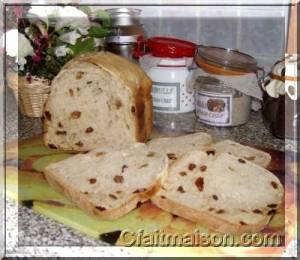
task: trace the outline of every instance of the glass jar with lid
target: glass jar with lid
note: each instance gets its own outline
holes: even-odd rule
[[[263,114],[268,124],[273,135],[279,138],[299,139],[297,132],[297,127],[300,122],[300,114],[299,109],[297,112],[297,105],[299,101],[300,92],[297,87],[297,83],[300,81],[300,77],[297,74],[300,59],[295,55],[286,55],[285,59],[282,60],[275,63],[270,74],[264,79],[262,86],[265,91],[263,110]]]
[[[244,53],[239,52],[235,50],[221,48],[217,47],[199,46],[195,56],[195,60],[200,69],[195,72],[195,91],[196,113],[197,119],[201,122],[209,125],[218,126],[236,126],[244,124],[248,121],[251,109],[251,96],[259,98],[262,94],[257,81],[257,74],[259,70],[263,70],[257,66],[256,60],[252,57]]]

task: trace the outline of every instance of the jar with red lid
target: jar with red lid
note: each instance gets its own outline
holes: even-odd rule
[[[192,112],[195,110],[195,101],[193,88],[189,88],[189,81],[191,77],[191,69],[197,45],[191,42],[185,41],[180,39],[167,37],[151,37],[145,43],[147,51],[140,59],[140,64],[141,66],[152,80],[153,81],[152,90],[154,117],[154,124],[160,126],[164,126],[173,128],[177,126],[174,125],[176,115]]]

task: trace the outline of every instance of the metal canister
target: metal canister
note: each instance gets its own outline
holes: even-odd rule
[[[129,8],[121,7],[123,8],[118,8],[106,9],[110,16],[112,24],[112,27],[126,26],[135,25],[139,25],[140,23],[139,19],[140,17],[141,10],[139,9]]]
[[[135,54],[134,53],[139,35],[131,35],[127,36],[111,36],[106,39],[106,50],[110,51],[111,52],[124,57],[130,60],[135,62],[136,60],[133,54]]]
[[[127,8],[114,8],[105,10],[109,13],[112,23],[112,35],[106,38],[105,42],[106,44],[106,50],[107,50],[135,62],[134,52],[137,45],[138,41],[144,37],[143,27],[140,23],[139,17],[141,12],[141,9]]]

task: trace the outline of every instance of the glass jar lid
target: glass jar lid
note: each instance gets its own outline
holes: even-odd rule
[[[228,49],[217,47],[200,45],[197,49],[196,59],[199,58],[203,60],[204,62],[214,66],[220,67],[224,69],[230,70],[234,70],[248,73],[251,72],[256,72],[258,68],[256,59],[249,55],[236,50]]]
[[[217,78],[212,76],[206,76],[202,75],[201,77],[200,75],[195,78],[194,86],[197,91],[203,91],[203,90],[208,92],[215,93],[230,94],[235,95],[237,91],[229,86],[228,86]]]

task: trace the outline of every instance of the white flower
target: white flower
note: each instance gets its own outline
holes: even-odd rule
[[[94,47],[97,47],[105,45],[104,44],[104,43],[103,39],[98,38],[94,38]]]
[[[29,35],[30,33],[30,27],[26,27],[24,30],[26,35]]]
[[[33,48],[30,42],[25,36],[24,34],[18,33],[18,56],[19,58],[23,58],[27,56],[32,55],[34,52]]]
[[[88,34],[87,30],[90,26],[88,15],[75,7],[71,6],[64,6],[66,7],[58,6],[43,6],[32,6],[28,12],[28,18],[38,18],[43,21],[48,25],[50,17],[55,23],[55,29],[58,30],[64,27],[69,27],[75,29],[79,29],[81,34],[84,35]]]
[[[61,9],[64,7],[56,6],[50,6],[44,5],[46,6],[33,6],[29,9],[28,14],[27,16],[30,18],[38,18],[48,24],[48,19],[52,17],[54,18],[58,17],[59,13],[59,9]]]
[[[80,10],[74,7],[70,6],[65,6],[67,7],[60,8],[58,11],[58,15],[55,26],[56,30],[58,30],[64,27],[68,27],[76,29],[81,28],[86,29],[90,27],[90,24],[89,19],[87,14]]]
[[[27,62],[25,58],[19,58],[18,62],[19,68],[17,69],[22,70],[24,70],[24,66],[26,63]]]
[[[5,44],[7,56],[8,55],[12,57],[16,57],[16,62],[20,62],[24,64],[26,63],[25,57],[33,54],[34,52],[30,42],[25,36],[24,34],[19,33],[17,29],[12,29],[14,30],[10,30],[5,33],[6,44]],[[4,36],[2,40],[4,44]],[[24,62],[25,59],[25,63]]]
[[[81,35],[87,35],[88,33],[88,28],[78,28],[78,32],[79,31]]]
[[[72,51],[70,50],[72,49],[67,48],[66,45],[61,45],[63,46],[56,47],[55,50],[55,54],[57,57],[61,57],[65,56]]]
[[[72,45],[75,45],[77,40],[77,39],[81,37],[81,35],[74,30],[74,31],[69,32],[61,35],[61,36],[58,38],[62,41],[66,43],[68,43]]]

